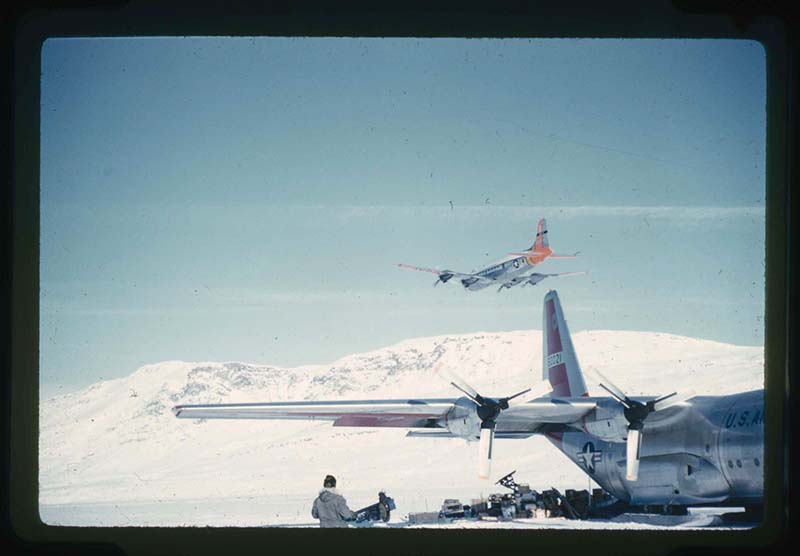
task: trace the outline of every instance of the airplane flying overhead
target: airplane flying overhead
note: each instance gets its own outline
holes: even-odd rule
[[[666,505],[670,506],[729,505],[757,508],[763,505],[764,389],[723,396],[691,396],[690,391],[657,396],[630,397],[598,372],[599,385],[611,395],[590,398],[557,294],[553,289],[544,297],[542,381],[535,381],[531,388],[503,397],[483,396],[454,372],[436,366],[436,372],[464,395],[457,398],[252,403],[175,406],[173,410],[177,418],[230,419],[307,419],[332,421],[333,426],[409,428],[407,436],[421,438],[462,438],[479,443],[479,476],[488,479],[495,439],[521,439],[542,433],[569,459],[610,494],[633,505]]]
[[[402,268],[432,273],[438,276],[435,286],[440,282],[445,283],[454,277],[458,279],[465,289],[472,291],[480,290],[490,286],[499,286],[497,292],[519,285],[535,285],[546,278],[556,276],[568,276],[587,273],[583,271],[544,274],[531,272],[533,267],[548,258],[575,258],[578,253],[571,255],[562,255],[554,254],[550,248],[547,233],[546,219],[542,218],[538,222],[536,238],[534,243],[529,249],[519,252],[511,253],[487,267],[471,273],[463,273],[447,270],[418,267],[401,263],[397,265]]]

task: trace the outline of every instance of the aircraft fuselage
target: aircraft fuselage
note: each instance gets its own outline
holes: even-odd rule
[[[504,260],[475,272],[474,274],[497,280],[501,278],[506,279],[510,279],[524,274],[539,262],[545,257],[538,257],[539,261],[533,256],[528,257],[518,256]],[[462,285],[467,289],[471,291],[477,291],[493,285],[477,279],[466,278],[461,281]]]
[[[763,504],[764,404],[764,391],[758,390],[727,396],[700,396],[688,400],[686,409],[671,419],[646,424],[643,433],[638,481],[626,481],[626,446],[624,442],[602,440],[596,435],[572,429],[559,432],[554,429],[544,433],[559,449],[604,489],[613,495],[634,505],[662,504],[677,505],[699,505],[710,504],[750,506]],[[590,422],[592,417],[588,415],[584,422]]]

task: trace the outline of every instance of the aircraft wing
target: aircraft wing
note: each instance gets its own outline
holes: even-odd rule
[[[498,428],[503,421],[520,423],[551,424],[567,424],[574,423],[586,416],[594,409],[598,407],[598,403],[613,398],[605,397],[573,397],[549,398],[540,398],[518,405],[513,405],[500,413],[497,419]],[[647,426],[651,427],[657,424],[672,425],[674,421],[685,417],[687,412],[691,410],[692,398],[656,411],[649,415],[647,419]],[[652,396],[635,396],[631,399],[644,403],[656,399]]]
[[[398,263],[397,266],[401,268],[409,269],[419,271],[427,272],[439,275],[441,274],[450,273],[450,271],[446,270],[442,270],[431,268],[418,267],[401,263]]]
[[[545,273],[533,272],[515,277],[514,279],[518,284],[532,278],[538,278],[541,280],[548,277],[571,276],[585,274],[589,271],[568,271],[570,272],[552,273]]]
[[[554,273],[544,274],[544,275],[549,277],[564,276],[569,276],[586,274],[589,272],[587,271],[570,271],[572,272]]]
[[[172,409],[177,418],[200,419],[256,419],[279,420],[313,420],[332,421],[334,426],[379,427],[423,428],[437,428],[442,426],[437,423],[453,406],[457,400],[446,398],[430,399],[319,401],[187,405],[176,406]]]
[[[459,279],[473,279],[477,281],[481,281],[487,283],[496,283],[498,279],[476,274],[463,273],[453,272],[452,274]]]
[[[542,424],[546,423],[553,424],[564,424],[578,421],[596,407],[596,401],[585,398],[542,398],[511,407],[501,412],[497,419],[498,430],[505,428],[504,424],[519,423]]]
[[[215,404],[183,405],[172,407],[176,418],[191,419],[252,419],[275,420],[309,420],[332,421],[333,426],[418,428],[445,428],[444,417],[458,400],[449,398],[427,399],[357,400]],[[497,419],[498,432],[535,432],[542,424],[551,423],[561,424],[577,421],[595,407],[595,402],[582,398],[573,400],[544,398],[511,407],[500,414]]]
[[[448,270],[441,270],[433,268],[418,267],[399,263],[396,265],[401,268],[409,269],[419,271],[427,272],[439,275],[439,276],[446,275],[450,277],[455,277],[459,279],[473,279],[490,283],[495,283],[496,279],[476,274],[464,273]]]

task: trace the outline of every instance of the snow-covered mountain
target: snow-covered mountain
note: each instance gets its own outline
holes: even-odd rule
[[[262,401],[420,397],[456,397],[461,394],[434,374],[432,368],[439,360],[487,396],[512,394],[541,379],[541,331],[513,331],[411,339],[380,350],[343,357],[332,364],[285,368],[256,364],[171,361],[144,366],[126,378],[97,383],[81,391],[44,400],[40,405],[40,503],[45,523],[89,525],[178,525],[250,525],[309,521],[308,508],[326,473],[335,474],[353,509],[373,503],[378,489],[385,488],[396,500],[401,513],[436,508],[443,498],[459,496],[466,499],[502,489],[477,479],[477,445],[460,440],[404,438],[405,430],[332,428],[329,423],[262,421],[197,421],[176,419],[170,409],[177,404]],[[615,331],[590,331],[574,334],[573,341],[583,368],[599,370],[632,395],[663,394],[689,388],[697,394],[719,395],[763,387],[763,348],[738,346],[659,333]],[[498,477],[517,469],[517,479],[541,490],[551,486],[587,488],[589,479],[542,438],[498,441],[492,472]],[[590,393],[604,395],[587,377]],[[94,508],[94,513],[75,511],[78,507]]]

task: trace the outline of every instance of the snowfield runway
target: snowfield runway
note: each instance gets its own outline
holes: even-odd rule
[[[253,500],[229,499],[206,499],[196,501],[42,505],[40,509],[42,520],[47,523],[69,526],[132,527],[166,526],[170,527],[201,526],[226,527],[318,527],[317,521],[296,511],[297,506],[308,501],[287,500],[282,506]],[[350,528],[457,529],[653,529],[707,529],[720,530],[750,528],[756,523],[724,523],[720,517],[723,513],[742,510],[734,508],[694,508],[685,516],[664,516],[649,514],[630,514],[611,519],[572,520],[561,517],[549,518],[520,518],[507,521],[492,519],[457,519],[447,523],[409,525],[404,512],[394,511],[390,523],[354,524]]]
[[[493,481],[515,469],[515,479],[535,490],[596,488],[586,475],[542,437],[496,441],[492,481],[477,479],[477,444],[458,439],[405,438],[405,430],[335,428],[326,422],[227,421],[177,420],[170,408],[179,404],[332,399],[457,397],[459,393],[430,371],[440,360],[488,396],[508,395],[541,380],[541,331],[518,331],[413,339],[373,352],[348,356],[329,364],[288,369],[251,364],[167,362],[142,367],[127,378],[98,383],[81,391],[45,400],[40,404],[40,515],[46,524],[76,526],[315,526],[310,516],[311,504],[326,474],[334,474],[352,510],[374,503],[382,488],[397,502],[391,526],[402,526],[402,518],[412,512],[437,511],[445,498],[458,498],[464,503],[505,489]],[[583,369],[596,368],[634,396],[691,388],[699,395],[720,395],[763,387],[763,348],[730,345],[659,333],[611,331],[589,331],[572,336]],[[637,528],[664,527],[646,523],[549,519],[506,522],[457,522],[439,527],[584,528]],[[682,526],[714,527],[713,513],[703,510]],[[589,393],[603,395],[603,391],[590,382]]]

